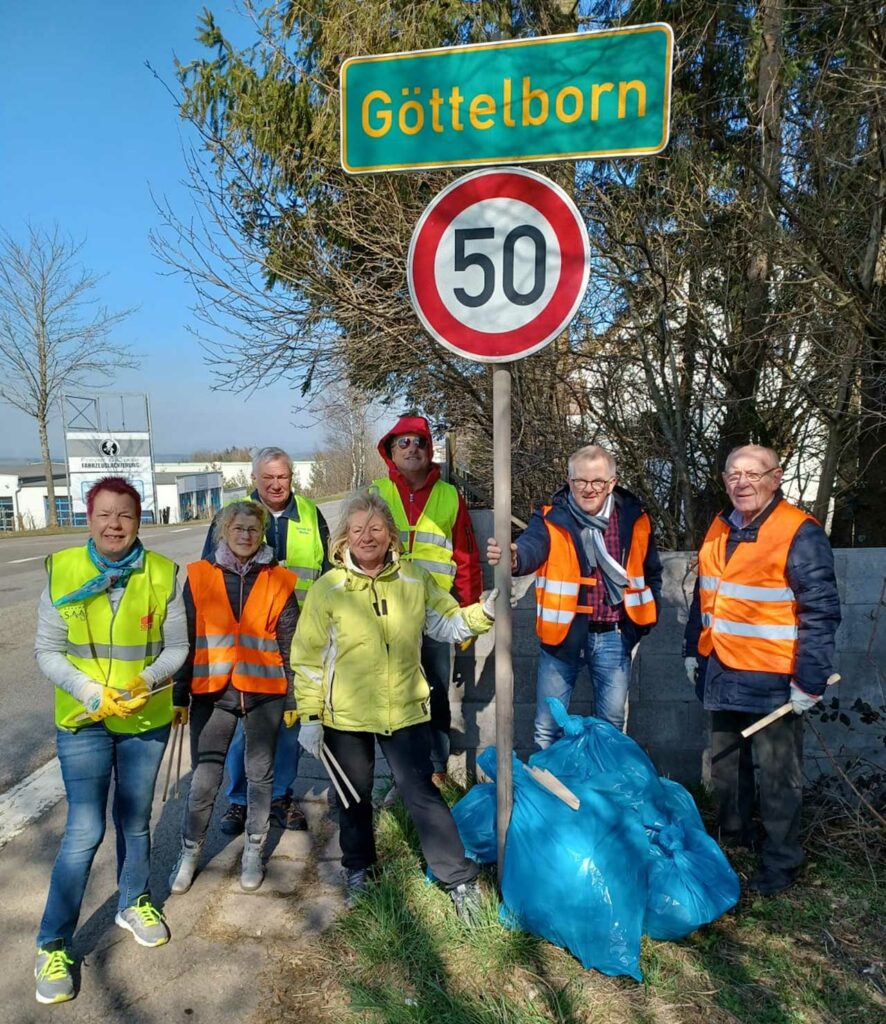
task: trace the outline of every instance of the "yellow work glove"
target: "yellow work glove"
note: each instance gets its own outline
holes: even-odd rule
[[[476,640],[476,637],[469,637],[469,638],[457,644],[457,647],[460,652],[467,652],[474,644]]]
[[[93,721],[97,722],[109,717],[121,715],[121,708],[119,702],[119,691],[102,685],[98,683],[92,683],[84,703],[87,714]]]
[[[284,724],[287,729],[292,728],[297,723],[299,715],[297,710],[286,710],[283,714],[283,720]]]
[[[141,675],[136,675],[123,689],[129,693],[129,697],[118,701],[121,710],[117,713],[122,717],[127,717],[141,710],[148,701],[151,691]]]
[[[173,728],[180,726],[184,727],[188,724],[189,718],[189,706],[177,707],[173,706],[173,716],[171,724]]]

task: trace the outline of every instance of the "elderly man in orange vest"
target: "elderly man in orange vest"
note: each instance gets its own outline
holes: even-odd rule
[[[712,716],[712,784],[718,801],[721,842],[738,846],[755,846],[753,812],[756,762],[762,827],[761,868],[750,880],[750,888],[765,896],[790,887],[804,858],[799,834],[802,797],[802,714],[822,698],[833,664],[835,635],[841,616],[831,548],[825,532],[815,519],[784,499],[780,489],[783,472],[774,450],[749,444],[733,450],[727,458],[723,479],[731,504],[714,519],[699,552],[698,580],[684,639],[687,675]],[[794,711],[743,741],[740,731],[789,700]]]
[[[567,483],[553,495],[550,503],[534,513],[527,529],[510,548],[514,575],[536,574],[537,631],[541,644],[537,675],[537,703],[534,731],[535,744],[542,750],[559,738],[559,731],[546,699],[555,696],[567,708],[583,661],[593,682],[596,714],[619,730],[624,729],[632,652],[641,637],[657,622],[662,570],[648,514],[636,496],[618,485],[615,458],[599,445],[587,445],[569,456]],[[490,564],[497,564],[502,550],[493,538],[486,549]]]

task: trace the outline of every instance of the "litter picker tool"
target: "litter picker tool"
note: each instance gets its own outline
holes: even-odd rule
[[[162,686],[152,689],[148,693],[148,699],[151,699],[158,694],[173,687],[173,682],[170,681]],[[88,713],[83,713],[72,719],[72,724],[77,724],[94,721]],[[120,699],[127,700],[132,699],[133,695],[129,690],[121,690],[118,695]]]
[[[580,807],[580,799],[554,775],[548,769],[540,769],[535,766],[529,766],[524,764],[524,768],[537,783],[576,812]]]
[[[333,754],[326,746],[321,744],[319,755],[322,763],[333,784],[344,809],[348,809],[350,805],[348,798],[343,791],[341,783],[343,782],[351,794],[355,803],[360,803],[360,797],[350,780]]]
[[[173,761],[176,756],[176,746],[178,742],[178,750],[176,784],[173,793],[173,798],[177,799],[179,795],[179,790],[181,755],[181,748],[183,744],[184,727],[176,723],[173,727],[171,735],[171,741],[169,745],[169,752],[164,787],[162,795],[162,802],[166,801],[168,793]]]
[[[740,748],[745,740],[788,714],[792,711],[792,705],[790,700],[740,732],[741,738],[718,752],[712,759],[711,764],[716,763]],[[827,680],[827,687],[834,685],[840,681],[841,677],[839,673],[834,673]]]

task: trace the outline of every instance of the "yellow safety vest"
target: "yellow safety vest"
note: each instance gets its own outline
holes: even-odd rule
[[[321,573],[324,554],[320,537],[318,515],[316,505],[308,499],[298,495],[293,495],[299,515],[299,521],[287,519],[286,556],[283,565],[298,577],[294,595],[299,605],[303,603],[309,589]]]
[[[174,591],[177,565],[156,552],[145,551],[144,567],[130,575],[115,613],[105,592],[57,608],[67,627],[67,659],[79,670],[102,685],[123,690],[139,672],[154,662],[164,646],[162,627],[166,617],[168,603]],[[50,596],[53,601],[77,589],[96,575],[97,569],[84,546],[60,551],[46,558]],[[126,718],[110,717],[103,720],[105,727],[113,733],[140,733],[169,724],[172,717],[172,691],[166,689],[147,701],[140,711]],[[72,730],[92,723],[73,721],[85,713],[84,705],[62,689],[55,687],[55,720],[57,727]]]
[[[373,481],[370,489],[376,493],[388,504],[400,534],[404,549],[404,557],[426,569],[444,590],[450,591],[454,583],[456,567],[453,555],[452,537],[459,506],[458,491],[454,486],[438,479],[432,488],[425,506],[414,525],[409,523],[397,485],[389,478],[381,478]]]

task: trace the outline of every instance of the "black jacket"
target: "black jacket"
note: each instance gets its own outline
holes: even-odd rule
[[[297,601],[294,594],[289,597],[278,619],[276,637],[288,683],[284,706],[286,710],[295,709],[292,669],[290,663],[291,644],[297,624],[299,612]],[[189,581],[184,586],[183,595],[187,617],[190,650],[187,660],[174,676],[173,699],[175,706],[182,707],[189,705],[196,635],[196,611]],[[242,611],[259,573],[278,564],[276,559],[264,565],[253,565],[244,577],[228,569],[222,569],[226,591],[235,619],[239,622]],[[224,690],[214,694],[198,695],[198,699],[211,699],[221,707],[231,710],[247,710],[256,703],[271,699],[278,699],[276,695],[243,692],[229,684]],[[215,555],[211,555],[206,561],[216,565]]]
[[[541,510],[535,510],[527,528],[517,539],[517,567],[513,575],[527,575],[536,571],[549,558],[550,538]],[[635,525],[644,508],[637,497],[622,487],[616,486],[613,492],[619,517],[620,563],[625,565]],[[569,510],[567,502],[568,485],[564,485],[551,498],[550,522],[568,529],[578,555],[582,575],[588,576],[591,572],[581,538],[582,527]],[[577,662],[587,637],[588,614],[578,614],[574,618],[566,638],[560,645],[542,645],[545,650],[562,661]],[[645,579],[654,596],[656,608],[660,608],[662,568],[654,537],[652,533],[644,565]],[[620,627],[632,648],[651,628],[637,626],[628,618],[622,607]]]
[[[842,619],[835,576],[833,554],[827,535],[817,522],[807,521],[798,530],[789,549],[786,570],[787,580],[797,599],[798,639],[794,680],[801,689],[811,695],[822,695],[833,666],[836,631]],[[706,709],[766,713],[788,701],[791,677],[784,674],[740,670],[725,667],[713,653],[709,659],[700,658],[698,691]],[[730,527],[726,553],[728,561],[738,545],[756,543],[759,529],[783,498],[779,491],[771,504],[761,515],[746,527],[737,527],[728,520],[733,509],[730,505],[719,515]],[[684,636],[684,656],[698,657],[698,642],[702,630],[698,586],[697,582]]]

